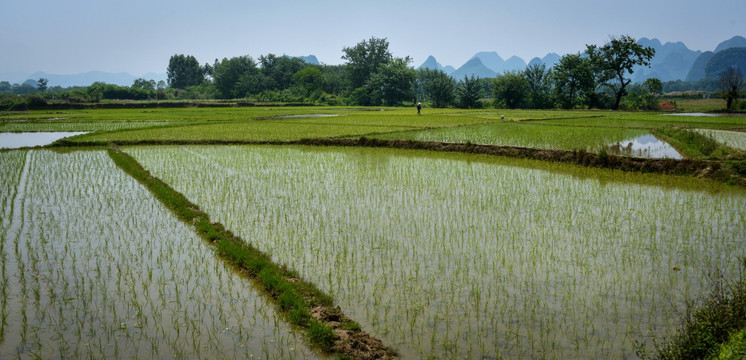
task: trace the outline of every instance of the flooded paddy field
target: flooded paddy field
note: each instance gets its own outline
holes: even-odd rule
[[[650,345],[677,328],[684,302],[706,294],[712,275],[720,272],[726,280],[737,277],[740,258],[746,256],[746,194],[743,187],[701,179],[614,171],[503,157],[394,149],[287,145],[197,146],[188,144],[213,141],[257,142],[331,138],[350,139],[376,138],[519,146],[530,148],[596,151],[611,144],[628,155],[658,157],[649,134],[667,125],[696,130],[736,148],[746,127],[743,118],[632,112],[426,109],[421,117],[410,109],[258,108],[244,109],[134,109],[0,114],[0,131],[88,131],[65,142],[66,146],[118,146],[228,229],[329,294],[348,317],[406,358],[635,358],[635,343]],[[325,356],[309,350],[307,335],[299,335],[252,282],[226,267],[189,222],[181,223],[135,180],[116,167],[103,150],[81,151],[82,147],[50,150],[0,150],[0,223],[1,297],[0,358],[313,358]],[[170,143],[174,146],[144,146],[150,143]]]
[[[345,313],[400,352],[403,358],[584,358],[635,357],[635,342],[650,344],[679,325],[677,314],[685,300],[702,294],[712,273],[719,270],[729,279],[738,273],[739,257],[746,255],[746,193],[741,189],[698,179],[624,173],[491,157],[393,150],[255,146],[178,146],[170,147],[133,147],[125,149],[153,173],[242,237],[335,297]]]
[[[253,289],[251,283],[220,262],[209,247],[191,228],[180,222],[139,184],[116,167],[104,151],[84,151],[61,153],[45,150],[0,152],[1,179],[0,276],[1,293],[0,358],[317,358],[307,347],[303,339],[280,320],[265,299]]]

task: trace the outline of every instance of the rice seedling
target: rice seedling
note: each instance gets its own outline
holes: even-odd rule
[[[746,253],[746,196],[742,190],[701,180],[662,176],[644,175],[476,156],[379,149],[248,146],[185,146],[181,147],[133,147],[126,150],[156,176],[167,182],[229,229],[333,295],[345,313],[360,321],[360,326],[395,347],[403,357],[486,357],[603,358],[634,355],[634,341],[648,342],[676,325],[672,315],[685,298],[704,289],[707,269],[721,268],[726,277],[735,274],[739,257]]]
[[[649,133],[649,131],[642,129],[629,129],[623,128],[615,129],[591,127],[573,127],[544,124],[538,124],[534,122],[497,122],[497,123],[436,129],[432,130],[402,132],[373,136],[382,139],[394,139],[449,142],[515,146],[548,149],[579,150],[591,150],[596,148],[600,145],[610,144]]]
[[[746,132],[736,131],[719,130],[709,129],[694,129],[694,131],[711,138],[727,146],[738,149],[746,151]]]
[[[177,220],[138,183],[115,167],[103,150],[59,154],[49,151],[10,151],[0,153],[0,162],[3,166],[0,201],[3,205],[0,249],[3,270],[1,300],[3,319],[0,340],[0,358],[152,358],[156,357],[211,358],[265,357],[270,358],[316,358],[316,354],[306,348],[302,338],[265,308],[264,300],[247,282],[217,260],[212,250],[190,228]]]

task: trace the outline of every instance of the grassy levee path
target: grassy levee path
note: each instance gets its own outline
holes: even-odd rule
[[[230,264],[241,273],[250,278],[258,288],[268,296],[288,322],[305,331],[307,338],[311,345],[329,354],[342,358],[367,359],[388,359],[397,357],[395,351],[385,346],[382,342],[363,331],[358,324],[344,315],[339,307],[335,307],[332,298],[322,292],[314,285],[300,278],[298,274],[284,266],[276,265],[268,256],[228,230],[220,223],[211,221],[208,215],[184,196],[159,179],[153,176],[133,158],[116,147],[109,147],[108,153],[118,167],[141,183],[162,203],[184,222],[193,226],[200,236],[214,246],[220,258]]]

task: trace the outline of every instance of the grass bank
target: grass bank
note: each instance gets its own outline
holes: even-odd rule
[[[662,344],[656,347],[655,355],[647,356],[642,348],[641,357],[669,360],[688,359],[743,359],[746,355],[746,279],[743,274],[746,269],[746,259],[742,259],[743,265],[739,279],[732,282],[725,281],[720,274],[713,274],[710,293],[699,306],[689,303],[683,313],[681,329]]]
[[[293,271],[283,266],[273,263],[269,257],[225,228],[221,223],[211,221],[207,214],[181,194],[159,179],[154,177],[129,155],[116,148],[109,148],[108,153],[117,166],[144,185],[152,194],[185,223],[193,225],[200,236],[214,246],[219,256],[253,281],[275,304],[279,312],[292,324],[303,330],[312,345],[328,353],[342,357],[361,359],[382,359],[395,357],[395,352],[383,345],[381,341],[374,338],[361,330],[358,324],[344,315],[339,308],[334,306],[332,298],[301,278]]]

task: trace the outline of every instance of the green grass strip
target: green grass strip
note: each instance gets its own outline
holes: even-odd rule
[[[731,160],[741,160],[746,159],[746,154],[742,151],[727,146],[718,142],[712,138],[703,134],[687,128],[667,126],[654,131],[654,134],[661,137],[687,157],[694,159]]]
[[[292,324],[304,330],[311,345],[325,352],[343,357],[354,358],[366,357],[381,358],[393,358],[396,352],[385,347],[380,341],[361,331],[359,324],[343,315],[339,308],[334,306],[333,299],[328,295],[320,291],[315,285],[304,280],[295,272],[286,267],[274,263],[270,257],[235,235],[218,222],[211,221],[208,215],[184,196],[159,179],[153,176],[133,158],[117,148],[110,147],[107,151],[117,166],[141,183],[183,222],[193,225],[199,235],[215,247],[219,257],[252,279],[256,286],[274,302],[279,312]],[[347,336],[339,337],[334,330],[346,332]]]
[[[698,307],[695,303],[689,303],[685,310],[680,329],[663,343],[656,346],[656,353],[647,357],[664,360],[695,359],[744,359],[746,352],[746,293],[746,259],[742,259],[743,268],[739,274],[739,279],[730,282],[723,279],[722,274],[716,273],[711,279],[711,288],[710,293]]]

